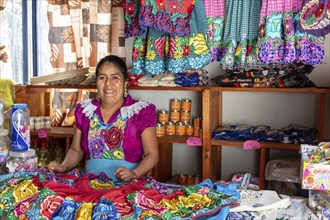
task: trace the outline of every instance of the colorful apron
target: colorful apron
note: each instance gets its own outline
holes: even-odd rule
[[[86,163],[86,173],[93,173],[97,175],[103,172],[115,181],[117,180],[116,176],[114,175],[114,171],[119,167],[123,166],[131,170],[137,167],[138,163],[132,163],[125,160],[124,152],[122,146],[123,144],[124,132],[128,118],[123,118],[120,113],[115,120],[109,124],[103,123],[99,116],[95,112],[90,121],[90,126],[88,134],[88,146],[90,158]]]

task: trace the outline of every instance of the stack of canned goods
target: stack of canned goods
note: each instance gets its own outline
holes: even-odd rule
[[[190,124],[191,120],[191,103],[192,103],[190,99],[179,99],[175,98],[170,100],[170,107],[169,111],[165,110],[158,110],[158,121],[156,129],[157,129],[157,136],[160,137],[166,135],[164,134],[171,135],[186,135],[190,136],[194,134],[194,127]]]

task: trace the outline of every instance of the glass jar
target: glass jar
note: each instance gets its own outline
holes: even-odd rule
[[[29,149],[30,143],[30,113],[28,107],[27,109],[27,104],[21,103],[19,104],[14,104],[12,105],[11,118],[11,149],[14,151],[25,151]]]
[[[0,128],[0,175],[2,175],[7,173],[6,164],[7,159],[9,150],[9,146],[8,145],[9,141],[8,134],[8,130]]]
[[[37,169],[37,164],[38,158],[36,154],[34,149],[29,149],[26,151],[9,151],[9,155],[6,163],[6,167],[7,167],[10,173],[12,173],[18,171],[36,171]]]

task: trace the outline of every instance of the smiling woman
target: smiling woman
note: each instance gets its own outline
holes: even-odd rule
[[[124,60],[116,56],[111,55],[105,57],[100,60],[96,68],[96,82],[98,98],[93,100],[88,99],[77,105],[75,112],[76,118],[76,128],[72,144],[62,164],[53,163],[49,164],[49,170],[61,173],[69,171],[76,167],[85,153],[86,165],[86,172],[98,175],[103,172],[114,180],[130,181],[144,175],[154,167],[158,161],[158,147],[155,127],[157,118],[156,109],[155,105],[144,101],[136,101],[127,93],[128,79],[127,67]]]

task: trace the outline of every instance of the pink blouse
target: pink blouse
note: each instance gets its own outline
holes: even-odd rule
[[[123,145],[122,145],[126,161],[134,163],[141,161],[143,154],[142,142],[141,135],[145,128],[152,127],[156,127],[157,118],[157,114],[155,105],[147,102],[134,100],[129,94],[125,99],[123,106],[113,114],[109,121],[104,123],[110,124],[117,118],[118,114],[126,114],[128,118],[127,117],[126,126],[124,132]],[[85,154],[85,159],[89,161],[88,135],[90,124],[90,118],[87,116],[81,103],[77,104],[75,111],[76,125],[77,129],[81,130],[82,136],[81,146]],[[100,109],[101,101],[95,99],[90,102],[95,107],[94,113],[97,114],[103,121],[102,115]]]

